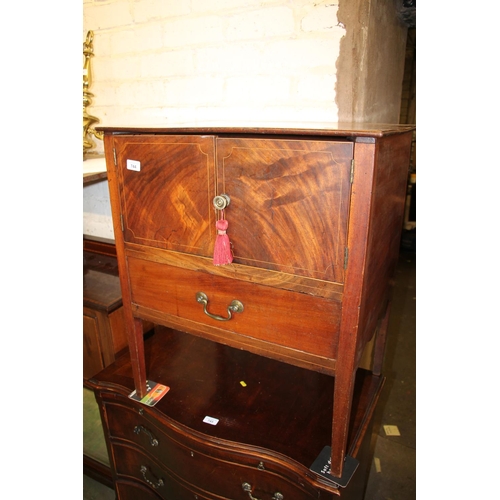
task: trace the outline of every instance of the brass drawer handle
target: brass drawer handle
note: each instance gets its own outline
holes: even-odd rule
[[[155,489],[160,488],[158,487],[164,486],[164,482],[161,478],[154,482],[148,479],[146,475],[147,471],[148,473],[148,469],[145,465],[141,465],[140,470],[146,483],[153,487]]]
[[[253,500],[260,500],[255,497],[253,497],[252,492],[252,487],[249,483],[245,482],[243,483],[242,484],[242,489],[246,492],[247,492],[250,499]],[[275,492],[271,500],[283,500],[284,496],[279,492]]]
[[[260,500],[255,497],[253,497],[252,492],[252,487],[249,483],[245,482],[243,483],[242,484],[242,488],[244,491],[248,493],[249,498],[252,500]]]
[[[136,434],[140,434],[138,433],[143,432],[149,437],[151,446],[158,446],[158,441],[153,435],[150,431],[141,425],[137,425],[136,427],[135,425],[134,432]]]
[[[224,317],[212,314],[207,310],[208,304],[208,299],[207,295],[203,292],[196,292],[196,301],[201,304],[203,304],[203,312],[209,317],[218,321],[229,321],[232,317],[232,313],[240,313],[244,310],[244,306],[241,302],[237,300],[233,300],[230,304],[227,309],[228,313],[228,317],[224,318]]]

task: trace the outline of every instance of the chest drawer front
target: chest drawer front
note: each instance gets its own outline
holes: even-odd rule
[[[228,232],[232,243],[236,262],[298,275],[342,283],[344,279],[344,264],[350,195],[350,179],[354,145],[350,142],[302,140],[228,138],[217,138],[217,166],[218,192],[229,194],[231,202],[226,211],[225,216],[229,224]]]
[[[115,488],[118,500],[158,500],[162,497],[159,496],[145,485],[136,482],[120,480],[115,483]],[[169,489],[170,493],[169,500],[220,500],[220,496],[208,496],[199,492],[195,492],[177,483],[172,478]]]
[[[177,426],[169,425],[164,425],[153,416],[148,414],[147,410],[141,415],[136,407],[128,406],[128,401],[123,403],[119,400],[111,402],[105,402],[105,409],[111,442],[140,450],[145,455],[149,456],[172,474],[182,476],[182,470],[191,468],[195,457],[201,457],[204,463],[211,460],[220,461],[227,461],[243,467],[255,468],[260,462],[265,463],[265,471],[272,474],[292,478],[296,476],[287,467],[271,462],[256,453],[246,452],[247,446],[239,443],[233,443],[233,448],[221,446],[213,446],[208,439],[204,439],[205,434],[197,434],[194,438],[185,428],[182,432]],[[193,484],[200,484],[193,479]],[[117,460],[122,460],[118,455]]]
[[[135,258],[129,258],[128,262],[133,305],[153,310],[168,323],[168,317],[175,318],[178,325],[179,320],[195,324],[226,341],[225,332],[230,332],[331,359],[336,357],[340,316],[340,303],[330,299],[315,297],[306,294],[254,284]],[[229,321],[221,321],[207,315],[202,304],[197,301],[196,296],[197,292],[203,292],[208,297],[207,312],[221,318],[229,318],[228,307],[234,299],[243,303],[243,312],[233,312]],[[288,321],[293,315],[295,322]]]
[[[155,493],[147,486],[141,483],[135,481],[123,480],[117,480],[114,485],[118,500],[158,500],[162,498]],[[192,500],[193,496],[189,499]]]
[[[120,444],[113,444],[113,453],[119,458],[116,463],[116,471],[118,478],[123,477],[134,478],[146,485],[154,492],[167,500],[189,498],[186,494],[199,494],[204,498],[220,498],[234,500],[248,500],[248,487],[253,495],[262,500],[266,499],[273,500],[280,498],[277,494],[281,494],[283,499],[309,499],[318,498],[318,491],[310,487],[302,486],[276,474],[232,462],[229,456],[222,460],[184,448],[182,455],[177,453],[173,462],[176,467],[175,472],[153,459],[142,451]]]
[[[118,439],[130,442],[132,445],[142,447],[146,452],[154,455],[158,455],[158,450],[162,450],[166,445],[161,446],[162,442],[168,439],[159,428],[154,419],[149,418],[145,416],[143,410],[140,414],[141,409],[134,406],[128,406],[129,400],[124,403],[114,401],[110,402],[105,401],[104,405],[106,414],[109,435],[113,439]]]
[[[116,467],[118,491],[124,493],[124,498],[133,498],[136,500],[143,498],[147,500],[155,498],[169,500],[194,500],[196,493],[182,479],[165,471],[163,467],[141,451],[121,445],[113,445],[113,452],[120,457]],[[200,498],[211,499],[220,498],[209,495],[199,495]],[[138,494],[138,497],[131,497],[132,492]],[[119,493],[118,499],[122,500],[122,496]]]
[[[212,201],[215,193],[214,174],[214,138],[209,136],[149,136],[121,136],[114,139],[117,161],[117,169],[120,186],[120,197],[123,231],[125,241],[199,255],[208,256],[212,255],[215,236],[215,221]]]

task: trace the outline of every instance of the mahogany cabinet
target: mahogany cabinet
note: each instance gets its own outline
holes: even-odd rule
[[[356,372],[365,346],[378,330],[374,349],[373,374],[380,375],[390,298],[390,283],[398,253],[403,217],[412,134],[411,126],[340,126],[326,129],[269,129],[241,128],[179,129],[103,128],[108,177],[126,325],[135,388],[140,396],[146,395],[146,379],[154,379],[148,372],[143,342],[144,320],[280,362],[276,369],[288,365],[335,379],[328,397],[332,405],[327,444],[331,446],[331,475],[341,478],[348,450]],[[212,255],[222,233],[215,223],[225,219],[233,263],[214,266]],[[162,355],[167,361],[175,348],[166,346]],[[186,480],[172,471],[172,481]],[[290,422],[293,418],[292,409],[284,408]]]

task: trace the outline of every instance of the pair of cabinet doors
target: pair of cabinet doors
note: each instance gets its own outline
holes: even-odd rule
[[[215,223],[222,216],[228,221],[228,233],[234,258],[234,263],[312,279],[340,283],[344,281],[344,260],[346,251],[353,152],[353,143],[345,140],[295,140],[287,138],[229,137],[206,135],[147,135],[116,135],[113,140],[116,173],[119,185],[123,235],[125,243],[137,244],[211,258],[217,233]],[[214,206],[214,197],[223,194],[229,198],[229,205],[221,211]]]

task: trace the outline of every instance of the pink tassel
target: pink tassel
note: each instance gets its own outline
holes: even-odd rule
[[[228,223],[226,219],[221,219],[216,222],[217,234],[214,249],[213,263],[217,266],[222,265],[230,264],[233,260],[229,238],[226,232],[228,227]]]

